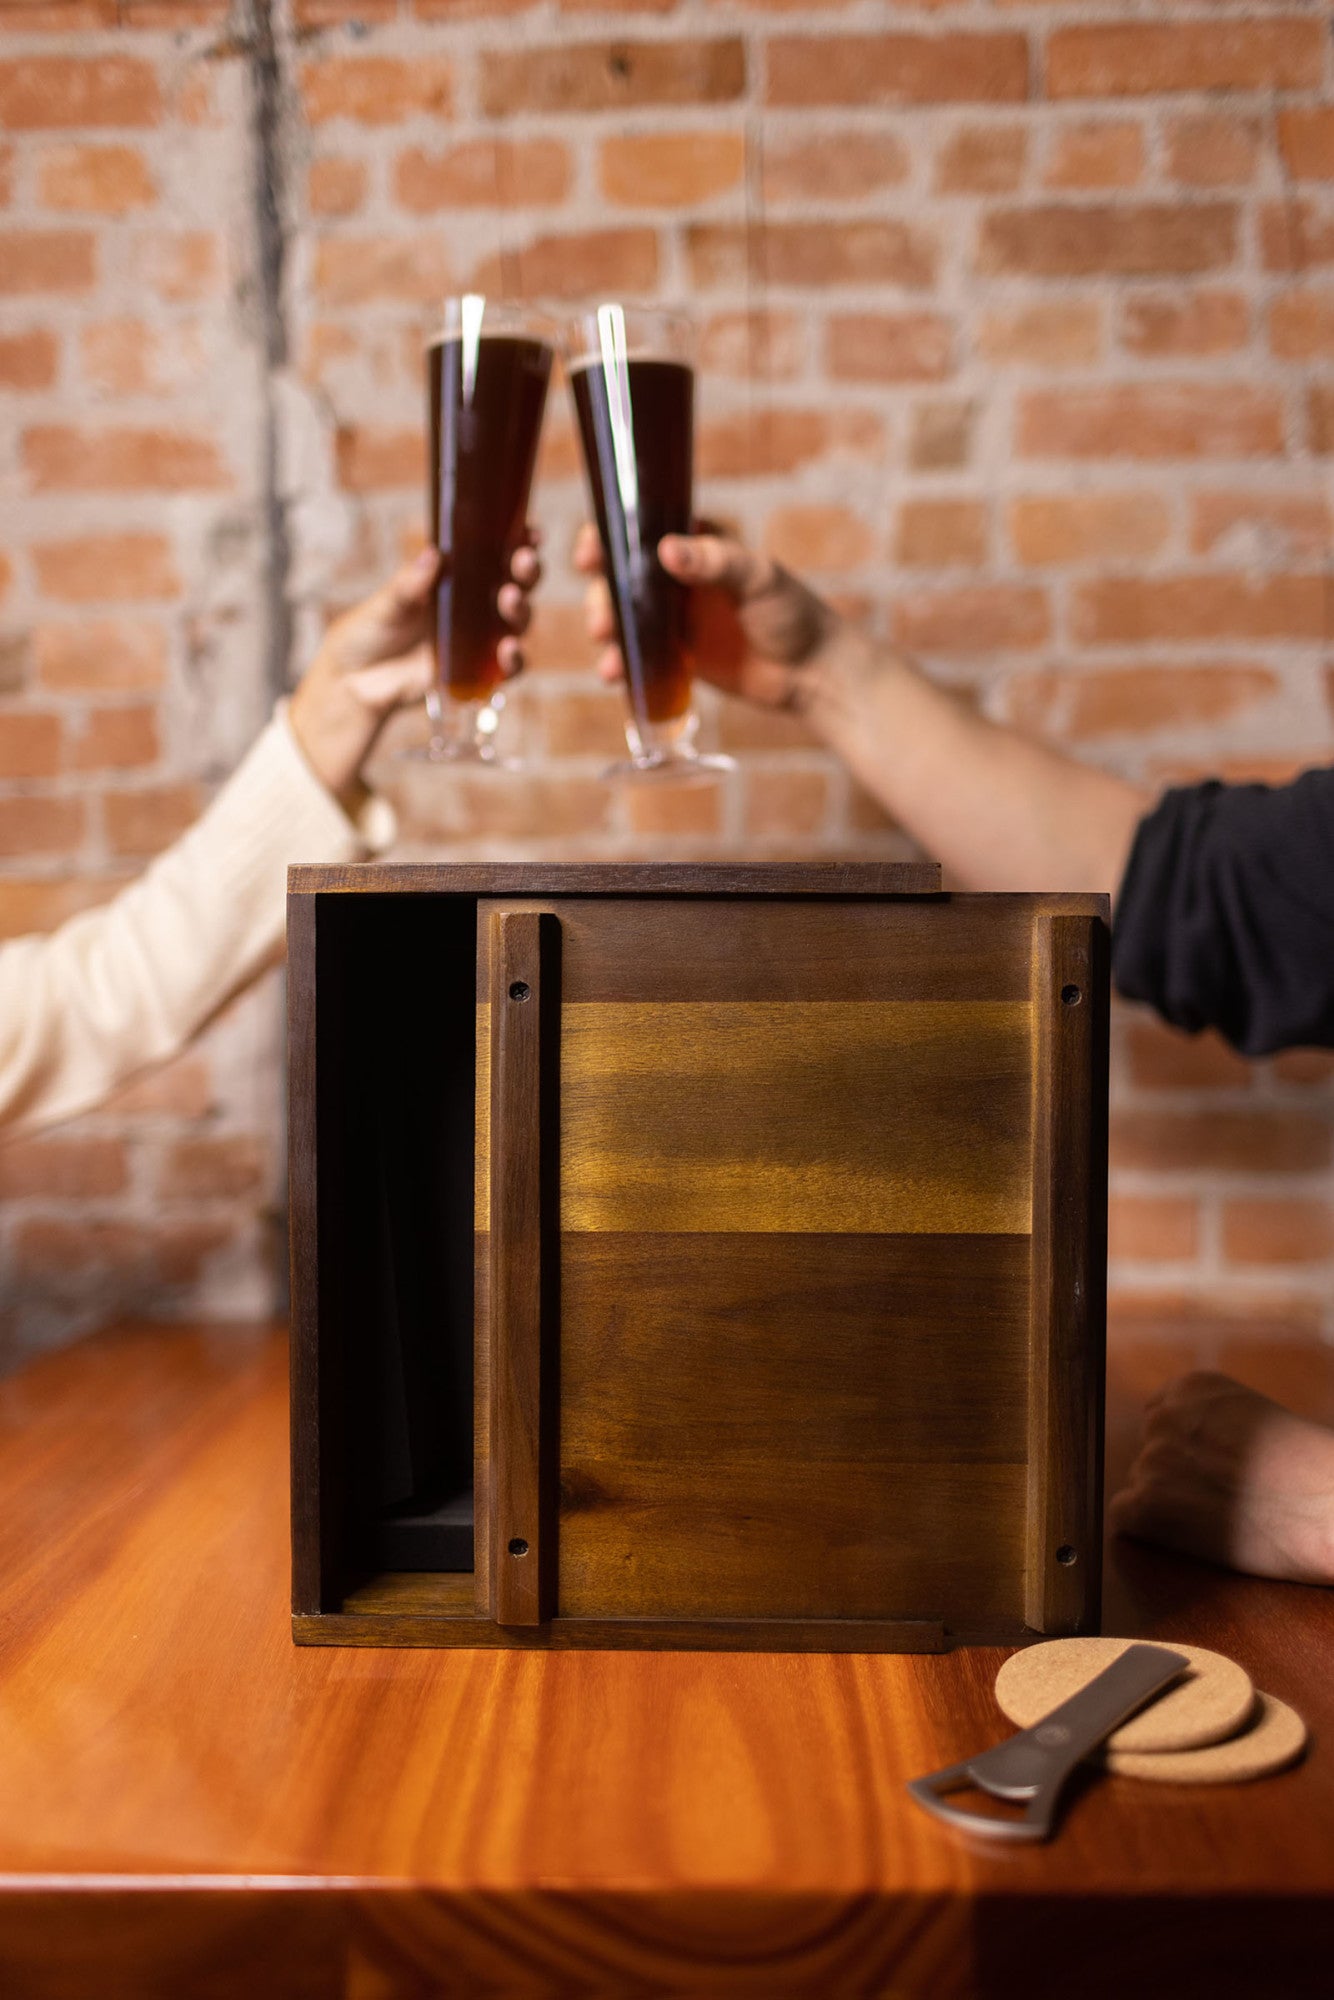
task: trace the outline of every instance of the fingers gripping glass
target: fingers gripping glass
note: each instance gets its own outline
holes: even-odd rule
[[[424,354],[429,420],[428,464],[430,533],[442,560],[433,605],[432,636],[437,678],[426,699],[432,734],[423,754],[432,761],[497,761],[495,734],[504,700],[500,646],[509,633],[498,603],[523,537],[554,350],[554,335],[539,315],[472,294],[446,301],[443,325],[428,341]]]
[[[626,729],[630,759],[613,767],[614,774],[688,773],[732,769],[732,759],[702,756],[695,747],[699,719],[692,705],[688,591],[661,566],[657,545],[664,535],[691,532],[692,512],[694,368],[692,326],[683,314],[605,304],[573,321],[565,339],[567,367],[603,553],[630,708]]]

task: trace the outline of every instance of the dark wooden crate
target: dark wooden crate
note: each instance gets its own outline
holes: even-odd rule
[[[1107,903],[1101,896],[945,896],[931,866],[691,867],[294,868],[289,885],[294,1633],[302,1643],[903,1649],[1098,1629],[1105,1262]]]

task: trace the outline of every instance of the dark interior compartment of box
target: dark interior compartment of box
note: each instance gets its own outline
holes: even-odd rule
[[[341,1540],[345,1578],[388,1570],[472,1570],[473,1564],[473,1231],[476,903],[469,898],[348,894],[320,899],[317,948],[320,980],[318,1134],[321,1182],[320,1293],[336,1317],[342,1425],[336,1442],[345,1479]]]

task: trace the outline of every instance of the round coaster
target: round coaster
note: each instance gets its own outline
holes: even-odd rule
[[[1183,1676],[1111,1735],[1107,1747],[1118,1751],[1154,1754],[1192,1750],[1235,1734],[1246,1724],[1254,1703],[1254,1687],[1243,1669],[1223,1655],[1201,1648],[1165,1640],[1158,1642],[1186,1656],[1191,1666]],[[1012,1655],[1001,1667],[995,1686],[996,1699],[1008,1718],[1021,1727],[1029,1727],[1083,1687],[1137,1641],[1094,1637],[1045,1641]]]
[[[1255,1779],[1280,1770],[1300,1758],[1307,1740],[1306,1727],[1298,1713],[1274,1698],[1257,1692],[1255,1719],[1241,1734],[1203,1747],[1179,1752],[1139,1753],[1109,1750],[1105,1757],[1106,1768],[1118,1775],[1179,1784],[1212,1784]]]

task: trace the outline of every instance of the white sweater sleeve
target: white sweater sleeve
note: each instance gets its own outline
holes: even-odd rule
[[[12,1129],[63,1119],[90,1107],[130,1075],[177,1052],[220,1007],[282,953],[287,868],[292,861],[351,861],[392,839],[392,816],[383,800],[372,800],[364,824],[355,827],[308,767],[280,709],[196,824],[107,905],[78,915],[50,934],[0,944],[0,1124]]]

